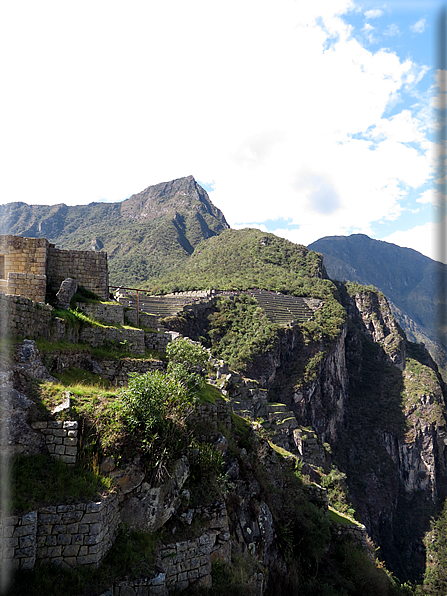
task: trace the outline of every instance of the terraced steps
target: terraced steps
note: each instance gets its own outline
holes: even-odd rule
[[[264,309],[267,316],[272,322],[282,325],[289,325],[298,322],[312,320],[314,312],[321,305],[321,301],[310,298],[296,297],[264,290],[253,290],[245,292],[216,292],[204,297],[193,295],[189,296],[185,294],[180,296],[145,296],[140,294],[139,305],[140,310],[156,316],[160,319],[175,315],[189,305],[199,301],[210,300],[215,296],[221,295],[226,296],[233,296],[241,294],[246,294],[256,299],[260,307]],[[119,302],[125,306],[136,308],[136,297],[130,295],[120,298]]]

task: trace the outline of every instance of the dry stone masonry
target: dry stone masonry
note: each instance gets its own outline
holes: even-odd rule
[[[23,569],[32,569],[37,562],[53,563],[73,567],[83,565],[98,565],[112,545],[119,522],[118,496],[111,495],[98,502],[81,503],[70,505],[62,505],[43,507],[22,516],[12,516],[4,518],[0,533],[3,537],[0,554],[13,567]]]
[[[39,421],[31,424],[32,428],[41,432],[45,437],[46,446],[49,452],[53,457],[71,465],[76,464],[77,448],[78,421],[59,421],[55,420],[53,421]]]
[[[108,299],[108,278],[107,253],[103,252],[67,250],[58,249],[45,238],[28,238],[10,235],[0,235],[0,291],[9,294],[25,296],[37,302],[45,302],[46,287],[47,281],[54,293],[58,290],[63,280],[70,277],[75,279],[79,284],[94,292],[103,300]]]

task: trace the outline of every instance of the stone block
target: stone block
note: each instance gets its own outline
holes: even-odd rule
[[[83,515],[83,512],[78,510],[73,510],[75,511],[70,511],[66,513],[62,514],[62,521],[66,523],[66,524],[78,522],[82,519]]]
[[[15,528],[13,536],[16,537],[21,537],[29,535],[36,534],[36,527],[37,526],[34,525],[30,526],[18,526]]]
[[[72,438],[76,438],[77,436],[77,431],[75,430],[68,430],[67,433],[67,437]]]
[[[35,546],[28,546],[28,547],[16,549],[15,552],[15,557],[18,558],[27,557],[31,557],[35,556],[36,549]]]
[[[77,452],[78,451],[76,446],[65,446],[65,454],[68,456],[76,456]],[[65,440],[67,440],[66,438]]]
[[[45,421],[36,421],[38,422],[31,423],[31,427],[36,430],[45,429],[47,428],[47,422]]]
[[[72,540],[72,535],[70,534],[59,534],[57,537],[57,544],[62,545],[67,545],[71,544]]]
[[[91,536],[100,534],[100,533],[103,529],[103,524],[98,522],[99,523],[90,524],[90,528],[89,535],[91,535]]]
[[[64,561],[68,566],[72,567],[76,567],[77,565],[77,557],[75,556],[70,557],[66,556],[68,557],[64,557]]]
[[[88,523],[90,524],[100,522],[102,521],[102,517],[100,513],[96,512],[97,513],[85,513],[82,519],[83,524],[84,523]]]
[[[95,564],[99,562],[100,558],[101,558],[99,554],[91,554],[93,555],[88,554],[90,555],[78,556],[78,564],[81,565]]]
[[[57,537],[58,536],[52,535],[46,537],[46,546],[52,547],[57,545]]]
[[[80,549],[80,545],[76,545],[70,544],[71,545],[64,546],[62,550],[62,556],[67,557],[75,557],[77,556]]]
[[[91,502],[86,504],[86,513],[97,513],[101,511],[103,509],[104,505],[104,501],[100,501],[98,502]]]
[[[79,526],[79,533],[82,534],[88,534],[89,532],[90,526],[89,524],[81,523]]]
[[[53,444],[47,444],[47,448],[49,453],[52,454],[56,453],[55,452],[55,445]]]
[[[27,557],[20,560],[20,569],[25,570],[30,570],[34,568],[35,562],[35,557]]]
[[[83,545],[84,543],[84,534],[80,534],[78,533],[76,534],[72,534],[72,544]]]
[[[65,437],[63,440],[63,444],[66,446],[76,446],[77,444],[77,439],[72,437]]]
[[[72,534],[78,534],[79,532],[79,523],[74,523],[66,526],[66,532]]]
[[[76,456],[74,455],[61,455],[59,458],[60,460],[68,465],[75,465],[76,461]]]
[[[91,536],[89,535],[85,536],[84,543],[85,544],[91,546],[89,545],[94,545],[101,541],[102,539],[101,533],[97,535]]]
[[[20,549],[22,549],[30,547],[35,547],[36,543],[34,536],[24,536],[19,538],[19,545]]]
[[[50,437],[47,438],[47,443],[51,442],[55,444],[53,445],[63,445],[63,438],[61,437],[51,435],[51,440],[50,442]]]
[[[75,505],[60,505],[58,506],[57,507],[57,512],[63,514],[75,511],[76,509]]]
[[[65,449],[66,449],[64,445],[55,445],[55,454],[58,455],[64,455],[65,453]]]
[[[68,431],[76,431],[78,428],[78,422],[76,421],[65,421],[63,424],[63,428]]]

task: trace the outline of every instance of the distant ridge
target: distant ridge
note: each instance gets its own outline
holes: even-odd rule
[[[447,348],[446,329],[439,329],[437,325],[437,313],[439,308],[445,308],[445,297],[441,295],[438,285],[439,275],[445,275],[447,266],[431,259],[412,249],[402,247],[389,243],[372,239],[362,233],[349,236],[332,236],[321,238],[307,247],[322,254],[327,272],[331,279],[342,281],[355,281],[365,285],[372,284],[384,293],[392,304],[394,313],[410,340],[424,342],[432,355],[444,372],[447,370]]]
[[[70,206],[63,204],[49,206],[45,205],[29,205],[21,202],[0,205],[0,233],[32,237],[45,237],[57,246],[81,250],[104,249],[109,253],[110,284],[136,285],[158,276],[187,259],[201,240],[217,235],[229,227],[222,212],[213,205],[206,192],[195,180],[193,175],[153,185],[119,203],[92,203],[88,205]]]

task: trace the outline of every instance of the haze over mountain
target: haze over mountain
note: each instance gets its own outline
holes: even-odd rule
[[[356,281],[365,285],[372,284],[384,293],[391,302],[394,314],[411,341],[424,342],[433,357],[444,370],[447,368],[447,350],[446,329],[440,328],[438,317],[440,308],[445,307],[445,298],[442,294],[440,281],[447,271],[447,266],[431,259],[414,250],[370,238],[362,233],[346,237],[340,236],[325,237],[311,244],[308,248],[323,254],[325,266],[330,278],[342,281]]]
[[[142,282],[157,276],[187,259],[199,241],[214,236],[229,227],[221,211],[212,204],[205,190],[197,184],[192,175],[179,179],[151,186],[119,203],[92,203],[88,205],[68,206],[62,203],[54,206],[25,204],[20,202],[0,205],[0,233],[32,237],[45,237],[59,247],[82,250],[106,250],[109,258],[110,283],[137,287]]]

